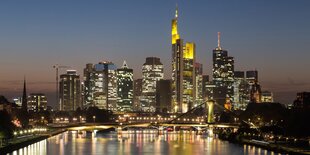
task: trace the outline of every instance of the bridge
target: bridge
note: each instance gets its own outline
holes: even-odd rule
[[[212,109],[214,105],[224,109],[225,108],[219,105],[214,102],[212,103],[208,102],[199,105],[191,109],[186,113],[181,114],[177,116],[173,115],[169,117],[156,116],[144,117],[128,117],[127,115],[126,121],[119,121],[115,123],[108,124],[98,123],[87,123],[81,124],[74,126],[68,126],[67,129],[73,131],[71,130],[82,131],[97,131],[109,129],[114,128],[119,133],[125,129],[132,128],[150,128],[158,130],[158,133],[161,134],[168,128],[173,128],[173,132],[177,128],[188,128],[195,129],[199,135],[202,131],[207,131],[211,135],[213,135],[213,130],[226,130],[228,129],[234,132],[236,132],[239,127],[240,123],[214,123],[213,116],[213,110],[210,110],[210,104]],[[207,122],[204,117],[191,118],[185,117],[192,114],[193,114],[197,108],[203,107],[204,105],[208,115]],[[251,126],[255,127],[256,126],[252,123],[244,120],[240,120],[243,122]],[[235,115],[233,111],[226,111],[233,115]],[[122,120],[123,118],[119,119]],[[208,105],[208,110],[207,108]]]

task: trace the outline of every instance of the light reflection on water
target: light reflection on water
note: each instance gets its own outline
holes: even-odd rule
[[[47,154],[54,155],[68,155],[72,154],[74,155],[97,154],[106,154],[110,155],[114,154],[119,155],[125,154],[126,155],[132,154],[139,155],[145,154],[156,155],[166,154],[177,155],[213,155],[217,154],[224,155],[241,155],[245,154],[254,155],[276,155],[279,153],[276,153],[252,146],[246,145],[240,146],[242,145],[233,144],[226,141],[222,141],[216,138],[213,138],[201,135],[189,134],[191,133],[184,134],[170,133],[158,136],[156,132],[147,133],[137,132],[133,131],[121,134],[113,133],[95,133],[85,132],[79,133],[75,131],[70,131],[54,136],[50,138],[28,146],[10,153],[10,155],[43,155]]]

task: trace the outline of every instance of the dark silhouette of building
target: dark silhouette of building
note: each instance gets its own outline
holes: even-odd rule
[[[134,94],[133,109],[135,111],[139,111],[141,110],[141,106],[140,102],[142,94],[142,79],[137,79],[135,80],[134,81],[134,88],[133,92]]]
[[[296,99],[293,104],[294,108],[310,108],[310,92],[300,92],[296,94],[298,95],[297,96]]]
[[[156,93],[156,110],[157,112],[161,112],[165,113],[169,111],[170,113],[172,110],[171,99],[172,95],[171,88],[171,80],[161,80],[157,82]]]

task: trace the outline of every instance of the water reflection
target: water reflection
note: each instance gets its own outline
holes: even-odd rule
[[[67,155],[72,154],[76,155],[93,154],[114,154],[119,155],[126,154],[150,154],[159,155],[163,154],[180,155],[199,154],[212,155],[216,154],[227,155],[238,155],[242,154],[253,155],[273,155],[278,153],[271,152],[264,149],[246,145],[241,146],[241,145],[234,144],[214,138],[209,137],[202,135],[195,135],[195,133],[188,133],[184,134],[176,133],[167,133],[163,135],[158,135],[156,131],[148,130],[135,131],[130,130],[121,134],[113,133],[87,132],[82,132],[72,131],[63,133],[50,138],[28,146],[10,153],[10,155],[41,155],[50,154]]]

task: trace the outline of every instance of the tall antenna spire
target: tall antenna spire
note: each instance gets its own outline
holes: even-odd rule
[[[175,18],[179,17],[178,16],[178,6],[176,2],[176,5]]]
[[[218,48],[221,49],[220,42],[220,32],[218,32]]]

